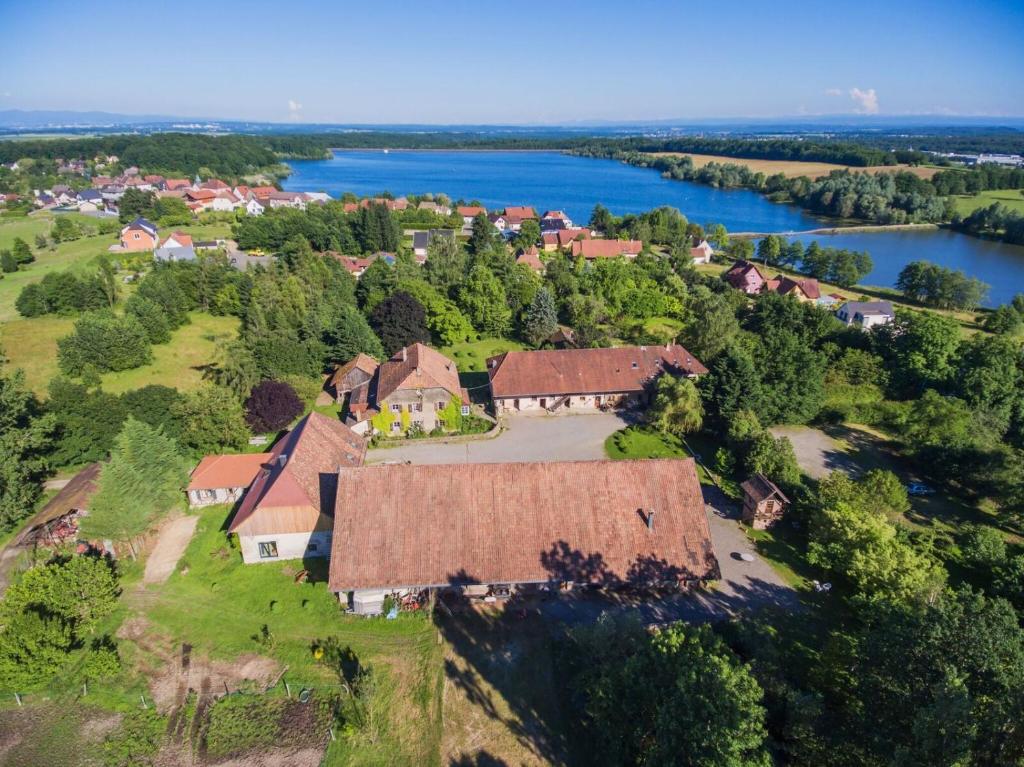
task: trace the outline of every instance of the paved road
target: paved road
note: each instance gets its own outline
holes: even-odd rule
[[[367,462],[408,461],[417,464],[484,463],[605,459],[604,442],[608,436],[627,425],[627,421],[617,414],[596,413],[583,415],[549,416],[512,416],[507,419],[507,429],[495,438],[462,443],[438,444],[413,444],[373,450],[368,453]]]

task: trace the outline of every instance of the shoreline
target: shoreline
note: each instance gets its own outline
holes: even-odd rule
[[[345,148],[331,147],[327,150],[331,152],[362,152],[373,153],[426,152],[461,153],[507,153],[511,152],[518,153],[563,153],[567,150],[554,148],[542,149],[512,148],[444,148],[440,147],[400,148],[385,147],[373,148]]]
[[[892,231],[935,231],[942,228],[940,224],[926,223],[918,224],[899,224],[877,225],[863,224],[847,226],[824,227],[806,230],[795,231],[757,232],[729,232],[730,237],[745,239],[763,238],[770,235],[774,235],[786,237],[802,235],[837,235],[855,233],[872,233]]]

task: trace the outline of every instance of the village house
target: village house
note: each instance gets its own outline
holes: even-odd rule
[[[537,219],[538,217],[535,209],[531,206],[509,206],[504,209],[504,215],[507,217],[512,217],[521,221],[527,219]]]
[[[487,214],[486,209],[480,206],[457,206],[457,212],[463,219],[463,223],[465,227],[470,227],[474,218],[481,213]]]
[[[432,229],[427,231],[415,231],[413,234],[413,255],[419,259],[425,260],[427,257],[429,245],[434,238],[440,237],[455,238],[455,232],[450,229]]]
[[[740,485],[744,493],[742,516],[743,521],[755,529],[761,530],[770,528],[779,521],[789,504],[788,498],[780,491],[778,487],[762,474],[758,473]]]
[[[144,251],[153,250],[157,244],[157,227],[146,219],[140,216],[121,229],[120,238],[121,248],[128,251]]]
[[[234,503],[239,500],[255,479],[265,464],[271,460],[271,453],[247,454],[211,455],[205,456],[191,473],[189,485],[185,488],[190,507],[195,508],[218,504]]]
[[[440,465],[385,465],[341,470],[339,474],[328,587],[356,614],[380,614],[388,596],[422,598],[429,593],[454,593],[468,599],[495,601],[522,592],[556,593],[579,586],[611,589],[695,588],[720,576],[694,461],[690,458],[623,461],[544,462]]]
[[[820,287],[816,279],[811,278],[795,279],[782,275],[778,275],[766,283],[763,290],[785,296],[791,296],[802,303],[818,302],[821,297]]]
[[[691,247],[690,252],[694,264],[709,264],[715,252],[712,246],[705,240],[701,240],[698,245]]]
[[[451,208],[431,200],[422,200],[417,205],[417,210],[425,210],[441,216],[448,217],[451,213]]]
[[[312,411],[276,444],[245,494],[228,528],[228,532],[237,535],[243,559],[246,563],[329,556],[330,552],[339,471],[362,465],[366,449],[366,441],[334,418]]]
[[[768,281],[755,264],[745,260],[737,260],[723,275],[723,279],[733,287],[749,295],[756,295],[760,293]]]
[[[854,301],[848,301],[842,304],[834,315],[848,326],[854,325],[865,329],[890,323],[895,320],[895,311],[891,301],[883,301],[866,302]]]
[[[457,367],[454,362],[435,350],[421,343],[416,343],[402,349],[377,367],[368,383],[353,387],[349,400],[350,424],[357,433],[380,433],[386,436],[398,436],[405,433],[411,428],[418,428],[425,432],[454,430],[453,415],[466,415],[469,411],[469,393],[460,386]]]
[[[502,214],[492,213],[487,216],[490,222],[498,231],[503,232],[509,227],[509,220]]]
[[[267,202],[271,208],[288,207],[305,210],[307,205],[307,199],[304,193],[298,192],[283,192],[275,191],[266,197]]]
[[[573,222],[563,211],[557,210],[552,211],[546,211],[542,216],[540,220],[540,225],[542,233],[559,231],[573,228]]]
[[[327,382],[328,388],[332,393],[337,404],[342,405],[346,397],[359,387],[368,386],[379,366],[378,361],[369,355],[359,353],[356,357],[344,364],[337,367]]]
[[[536,273],[542,273],[546,267],[540,259],[538,249],[532,245],[520,253],[516,258],[516,264],[522,264],[526,266]]]
[[[154,252],[154,260],[163,262],[193,261],[197,258],[192,237],[182,232],[175,232],[163,239]]]
[[[165,190],[170,191],[183,191],[191,187],[191,182],[187,179],[171,179],[169,178],[164,181]]]
[[[669,344],[664,346],[644,346],[526,351],[510,351],[487,359],[487,369],[491,394],[496,414],[522,412],[593,412],[610,408],[646,405],[653,384],[662,373],[695,378],[708,370],[682,346]]]
[[[256,197],[251,197],[245,204],[246,214],[256,216],[262,215],[265,211],[267,206]]]
[[[582,257],[588,261],[605,258],[623,257],[629,259],[637,258],[643,248],[643,242],[632,240],[627,241],[623,240],[590,239],[576,240],[571,241],[571,254],[573,258]]]

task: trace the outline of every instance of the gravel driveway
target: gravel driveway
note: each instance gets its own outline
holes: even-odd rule
[[[367,464],[396,461],[420,464],[485,463],[605,459],[604,443],[608,436],[629,424],[624,418],[616,414],[595,413],[583,415],[549,416],[511,416],[507,418],[505,431],[495,438],[466,442],[412,444],[371,450],[367,456]]]

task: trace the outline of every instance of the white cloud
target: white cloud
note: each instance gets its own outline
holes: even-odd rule
[[[839,96],[843,93],[840,88],[828,88],[824,90],[824,95],[834,97]]]
[[[300,118],[300,113],[303,107],[302,104],[292,99],[288,99],[288,107],[290,118],[294,120]]]
[[[878,97],[874,88],[864,90],[854,87],[849,92],[849,96],[857,105],[854,111],[860,114],[878,114],[879,110]]]

